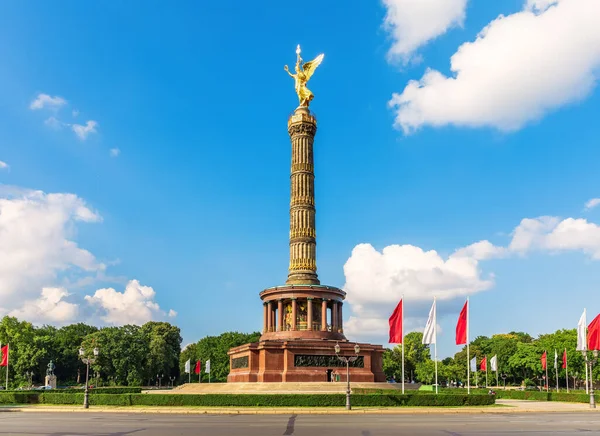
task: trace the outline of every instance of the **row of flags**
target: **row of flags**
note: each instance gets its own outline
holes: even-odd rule
[[[542,370],[546,370],[547,368],[547,353],[545,350],[541,357]],[[562,359],[562,363],[561,367],[564,369],[567,369],[567,352],[565,348],[564,350]],[[558,353],[556,349],[555,348],[554,365],[554,369],[558,369]]]
[[[195,365],[194,372],[195,374],[199,376],[199,378],[198,382],[200,382],[201,378],[201,366],[202,368],[201,360],[198,360]],[[189,376],[189,380],[191,383],[191,359],[188,359],[185,363],[184,370]],[[205,366],[205,373],[209,374],[209,383],[210,381],[210,374],[211,370],[210,363],[210,359],[206,361]]]
[[[586,309],[583,313],[578,323],[577,330],[577,351],[600,350],[600,313],[588,326],[586,320]],[[469,299],[468,297],[458,317],[456,328],[455,345],[467,345],[467,387],[470,394],[470,372],[477,372],[476,357],[470,359],[469,328]],[[403,296],[389,319],[389,344],[402,344],[402,388],[404,392],[404,317]],[[434,299],[423,334],[422,344],[434,345],[435,378],[436,394],[438,390],[437,359],[437,326],[436,297]],[[496,354],[490,361],[492,371],[498,376],[498,360]],[[481,361],[480,370],[485,372],[487,381],[487,356]],[[554,367],[557,373],[556,380],[558,390],[558,353],[555,349],[555,360]],[[546,350],[541,358],[543,369],[547,371],[547,355]],[[565,348],[563,355],[562,369],[567,369],[567,353]],[[586,393],[588,390],[588,369],[586,364]],[[568,373],[566,377],[568,391]],[[549,378],[546,373],[546,381]]]

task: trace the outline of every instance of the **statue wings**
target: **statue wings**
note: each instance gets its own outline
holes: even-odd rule
[[[319,54],[314,60],[304,63],[302,67],[306,77],[307,82],[311,77],[316,69],[321,63],[324,57],[324,54]]]

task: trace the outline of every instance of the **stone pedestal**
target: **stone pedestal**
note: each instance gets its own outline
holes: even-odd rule
[[[50,386],[53,388],[51,389],[56,389],[57,385],[57,379],[55,375],[47,375],[45,378],[45,386]]]
[[[354,349],[355,343],[326,340],[292,340],[288,341],[261,341],[257,343],[246,344],[229,350],[230,362],[230,371],[227,382],[326,382],[331,380],[331,373],[340,374],[340,381],[346,381],[346,368],[345,363],[338,359],[334,351],[335,344],[339,343],[341,349],[340,356],[355,356]],[[352,382],[385,382],[386,378],[382,370],[382,362],[384,350],[382,346],[361,343],[359,357],[350,367],[350,377]]]

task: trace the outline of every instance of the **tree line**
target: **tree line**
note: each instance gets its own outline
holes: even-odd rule
[[[58,384],[64,386],[85,383],[86,369],[79,356],[79,349],[83,348],[87,354],[92,355],[93,348],[98,348],[99,352],[96,360],[90,367],[90,383],[101,385],[139,386],[155,384],[157,376],[163,375],[166,381],[169,376],[179,378],[179,360],[182,340],[179,328],[165,322],[149,322],[141,326],[132,325],[99,328],[81,323],[69,325],[59,328],[47,325],[36,327],[30,323],[13,317],[5,316],[0,322],[0,341],[3,345],[9,342],[9,386],[14,387],[43,384],[48,363],[53,360]],[[0,379],[4,381],[4,367],[0,371]]]
[[[560,387],[566,387],[566,370],[562,368],[563,350],[567,350],[567,367],[569,378],[569,387],[582,386],[585,379],[585,366],[581,352],[576,351],[577,333],[575,329],[561,330],[534,338],[525,332],[512,332],[505,334],[496,334],[491,337],[479,336],[469,343],[469,358],[477,357],[478,385],[485,384],[485,371],[480,371],[480,364],[483,358],[487,356],[489,385],[496,385],[496,374],[491,371],[490,360],[496,354],[498,361],[499,383],[503,383],[501,375],[505,375],[507,385],[539,386],[544,382],[540,380],[547,373],[542,368],[541,358],[543,353],[547,352],[548,375],[550,388],[556,386],[556,371],[554,367],[555,349],[558,354],[558,379]],[[431,384],[435,376],[435,366],[431,356],[429,345],[422,345],[422,333],[413,332],[405,335],[405,380]],[[461,382],[466,386],[467,376],[467,347],[465,346],[453,356],[438,361],[438,379],[439,383]],[[388,377],[400,382],[401,376],[401,345],[384,351],[384,371]],[[593,381],[600,379],[600,364],[594,368]],[[471,385],[475,385],[475,376],[474,372],[471,376]]]
[[[218,336],[207,336],[181,350],[182,339],[179,328],[166,322],[149,322],[141,326],[132,325],[99,328],[81,323],[58,327],[46,325],[37,328],[28,322],[5,316],[0,322],[0,344],[10,343],[9,386],[16,387],[43,383],[48,363],[53,360],[59,385],[67,386],[84,383],[86,367],[80,359],[79,350],[82,346],[89,355],[95,347],[100,351],[97,359],[90,367],[90,382],[97,385],[144,386],[155,385],[159,376],[164,386],[173,378],[175,384],[188,382],[188,375],[184,373],[185,361],[191,360],[192,382],[198,382],[198,376],[193,373],[195,364],[199,359],[202,363],[202,382],[208,381],[205,366],[207,359],[211,361],[211,382],[225,382],[229,371],[229,357],[227,353],[230,348],[259,340],[260,333],[226,332]],[[554,350],[559,354],[559,386],[565,387],[565,371],[562,367],[562,350],[567,349],[569,386],[582,385],[585,375],[584,362],[581,353],[576,350],[577,332],[573,329],[559,331],[534,338],[527,333],[517,332],[476,337],[470,344],[470,358],[477,357],[477,368],[485,355],[488,359],[488,368],[491,357],[497,354],[499,373],[506,375],[506,384],[532,386],[539,385],[539,378],[545,374],[540,361],[543,352],[547,350],[550,386],[555,387]],[[429,345],[422,345],[422,333],[414,332],[405,335],[405,380],[432,384],[434,378],[434,366]],[[467,371],[467,351],[465,346],[454,355],[438,362],[438,378],[440,382],[454,381],[466,383]],[[401,379],[401,346],[384,351],[383,361],[384,371],[389,378]],[[594,368],[594,380],[600,379],[600,364]],[[489,384],[495,384],[495,374],[489,371]],[[479,372],[479,384],[485,381],[484,374]],[[0,368],[0,380],[4,381],[4,368]],[[473,373],[471,383],[475,385],[475,377]]]

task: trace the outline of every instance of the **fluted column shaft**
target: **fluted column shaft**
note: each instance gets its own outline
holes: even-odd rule
[[[283,318],[284,320],[283,313],[283,301],[279,299],[278,304],[277,310],[278,312],[277,331],[282,331],[283,329]]]
[[[291,327],[293,331],[297,330],[297,302],[295,298],[293,299],[292,300],[292,327]]]
[[[263,305],[264,309],[263,310],[263,333],[268,332],[268,314],[267,309],[268,311],[267,305],[265,302]]]
[[[267,319],[268,331],[271,331],[272,329],[272,314],[273,316],[272,309],[272,302],[269,301],[267,304]]]
[[[331,318],[332,330],[333,332],[337,331],[338,319],[338,311],[337,309],[338,305],[336,301],[333,301],[332,304],[331,312],[332,314]]]
[[[323,331],[327,331],[327,300],[323,298],[322,302],[321,311],[321,330]]]
[[[307,329],[309,330],[313,330],[313,298],[308,298],[307,303]]]
[[[316,238],[313,143],[317,128],[316,119],[310,113],[307,108],[298,108],[288,121],[288,132],[290,136],[292,145],[291,183],[290,219],[290,260],[287,284],[319,284],[316,262]]]

